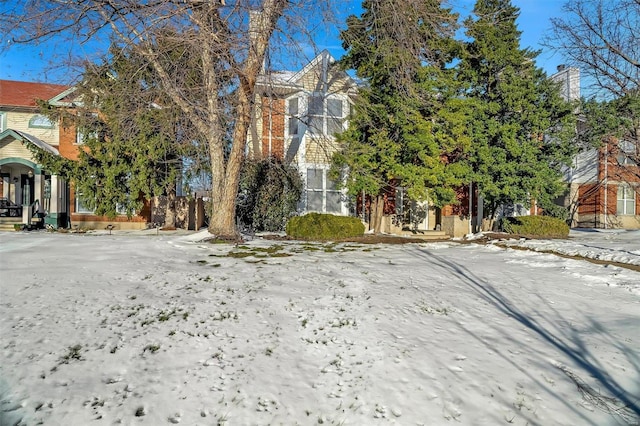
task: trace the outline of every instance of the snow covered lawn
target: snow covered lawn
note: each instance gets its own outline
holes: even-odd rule
[[[168,424],[203,425],[330,424],[353,425],[397,424],[406,425],[596,425],[637,424],[640,419],[640,272],[533,252],[454,242],[394,245],[294,243],[254,240],[240,246],[201,243],[192,235],[88,235],[41,233],[0,233],[0,423],[35,425]],[[639,255],[632,237],[613,248],[629,259]],[[565,244],[580,244],[579,237]]]

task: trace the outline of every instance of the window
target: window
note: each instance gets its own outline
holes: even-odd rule
[[[337,188],[337,183],[328,177],[326,169],[316,168],[307,168],[307,211],[311,211],[327,213],[335,213],[340,214],[342,211],[342,194]]]
[[[76,144],[83,144],[87,142],[87,140],[92,139],[97,140],[99,136],[98,130],[95,130],[95,126],[97,123],[97,113],[90,113],[85,115],[85,119],[83,125],[78,125],[76,132]]]
[[[84,198],[82,193],[76,193],[75,202],[75,212],[78,213],[83,213],[90,214],[94,213],[94,209],[88,207],[89,203],[86,197],[85,196]]]
[[[120,203],[116,203],[116,213],[120,215],[126,215],[127,213],[127,209],[126,205]],[[134,211],[133,213],[135,213]]]
[[[39,114],[34,116],[29,120],[29,125],[28,123],[29,128],[35,128],[50,129],[54,128],[54,125],[52,121],[47,117],[43,115]]]
[[[288,100],[288,112],[287,110],[289,116],[288,121],[288,135],[291,137],[298,136],[300,128],[299,111],[299,102],[298,98],[293,98]]]
[[[618,186],[617,193],[617,215],[635,215],[635,193],[634,189],[629,185],[623,184]]]
[[[6,113],[2,112],[0,112],[0,133],[7,129],[6,121]]]
[[[637,165],[638,152],[637,152],[635,143],[626,140],[622,141],[618,144],[618,153],[616,157],[618,165],[622,165],[629,166]]]
[[[318,135],[326,135],[331,136],[343,130],[343,124],[345,116],[344,100],[333,97],[325,97],[321,95],[313,95],[308,98],[308,107],[307,116],[309,130],[311,134]]]

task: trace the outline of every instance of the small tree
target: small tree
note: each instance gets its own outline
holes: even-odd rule
[[[562,17],[552,18],[552,30],[545,40],[545,45],[561,54],[569,65],[579,67],[590,90],[590,99],[582,104],[583,124],[581,134],[586,147],[602,146],[603,142],[615,140],[619,142],[619,147],[605,147],[624,164],[634,163],[640,165],[640,30],[640,0],[571,0],[564,4]],[[626,175],[640,179],[640,173],[634,168],[627,168]]]
[[[640,80],[640,6],[640,0],[570,0],[565,3],[562,9],[562,16],[551,19],[552,26],[551,31],[544,39],[545,45],[561,53],[569,65],[579,67],[585,76],[590,88],[599,94],[609,98],[619,98],[638,93]]]
[[[299,172],[297,168],[278,159],[271,157],[261,160],[245,160],[241,173],[240,184],[236,213],[239,222],[257,231],[284,231],[288,219],[295,215],[303,188],[303,183]]]

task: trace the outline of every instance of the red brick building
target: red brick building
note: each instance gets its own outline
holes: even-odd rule
[[[52,174],[37,163],[27,145],[32,144],[53,154],[75,160],[82,145],[81,136],[73,126],[65,127],[41,114],[38,105],[38,101],[45,101],[54,106],[69,107],[73,98],[74,88],[66,86],[53,84],[5,80],[0,80],[0,196],[4,209],[0,207],[0,221],[10,225],[19,223],[26,224],[42,220],[49,226],[58,227],[74,226],[87,229],[101,229],[110,224],[116,229],[129,229],[144,228],[149,220],[149,210],[148,205],[136,216],[129,218],[125,215],[120,215],[114,219],[94,215],[90,210],[84,207],[82,201],[63,178]]]

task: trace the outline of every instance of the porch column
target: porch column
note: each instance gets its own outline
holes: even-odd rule
[[[9,198],[10,196],[10,186],[11,182],[10,175],[4,175],[6,176],[2,176],[3,181],[2,192],[1,197],[5,198]]]
[[[34,198],[33,203],[35,200],[39,200],[38,210],[39,214],[44,212],[43,185],[44,183],[43,175],[40,173],[36,173],[34,176]]]
[[[50,201],[49,214],[56,213],[60,212],[58,207],[59,203],[59,190],[58,175],[51,175],[50,189],[51,193],[50,194]]]

